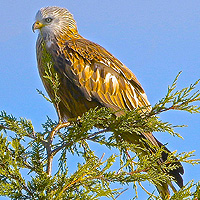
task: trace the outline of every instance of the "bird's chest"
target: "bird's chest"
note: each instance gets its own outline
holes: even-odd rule
[[[60,100],[59,105],[54,107],[59,110],[61,115],[64,119],[77,117],[80,116],[91,108],[94,108],[101,105],[95,101],[90,100],[86,99],[77,82],[78,82],[77,77],[71,72],[72,64],[68,58],[66,53],[65,56],[59,49],[54,46],[50,42],[46,44],[46,50],[43,49],[41,55],[38,56],[38,66],[41,78],[48,94],[53,101],[55,100],[55,95],[59,96]],[[57,93],[55,94],[55,86],[54,82],[57,77],[58,84]],[[48,47],[49,44],[49,49]]]

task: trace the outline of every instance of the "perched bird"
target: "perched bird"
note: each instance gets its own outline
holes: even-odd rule
[[[59,110],[61,120],[63,121],[80,116],[91,108],[100,107],[108,107],[115,111],[123,110],[120,112],[116,112],[117,116],[123,115],[125,109],[130,111],[136,108],[146,106],[146,109],[152,110],[144,90],[134,74],[121,62],[105,49],[99,45],[84,38],[78,33],[76,23],[72,15],[67,9],[53,6],[42,8],[36,13],[36,21],[33,25],[33,31],[40,29],[36,45],[37,53],[37,59],[39,72],[45,88],[51,99],[54,99],[54,93],[52,88],[48,81],[44,78],[45,74],[45,68],[42,62],[42,58],[44,53],[43,42],[45,45],[45,49],[52,57],[54,70],[58,73],[60,82],[59,89],[57,94],[61,100],[56,109]],[[181,188],[183,185],[183,181],[180,174],[184,173],[182,165],[178,163],[179,167],[168,173],[174,177],[176,182]],[[163,198],[169,196],[168,183],[161,183],[157,188]],[[143,133],[141,137],[149,140],[154,145],[159,147],[163,145],[150,133]],[[167,153],[163,152],[163,156],[160,160],[165,161],[167,158]],[[129,142],[134,142],[134,139],[130,139]]]

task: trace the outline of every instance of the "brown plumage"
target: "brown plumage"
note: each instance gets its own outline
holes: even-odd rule
[[[61,100],[59,104],[59,110],[63,121],[80,116],[91,108],[100,107],[107,107],[117,111],[126,109],[127,110],[132,110],[139,107],[147,106],[146,109],[151,110],[150,105],[144,90],[134,74],[122,63],[105,49],[99,45],[84,38],[79,34],[76,25],[76,23],[68,9],[56,7],[47,7],[39,10],[36,16],[36,21],[33,26],[33,30],[40,29],[40,31],[37,42],[37,53],[38,67],[41,78],[49,96],[53,99],[54,97],[52,88],[44,77],[45,71],[42,61],[43,51],[42,43],[46,43],[46,50],[51,54],[53,61],[55,70],[59,76],[60,84],[58,94]],[[177,169],[170,172],[171,175],[175,177],[176,182],[181,187],[184,185],[180,173],[183,174],[183,169],[181,164],[179,163],[180,167]],[[154,146],[163,146],[160,142],[156,140],[151,133],[143,133],[143,137],[151,142]],[[161,186],[156,186],[162,196],[169,196],[168,183],[162,183]],[[129,138],[128,141],[131,142],[138,143],[138,135],[134,138]],[[163,157],[161,160],[165,161],[167,157],[167,153],[163,153]],[[118,116],[123,115],[125,111],[117,112]]]

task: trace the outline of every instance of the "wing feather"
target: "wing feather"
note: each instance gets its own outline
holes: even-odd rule
[[[71,81],[78,85],[84,91],[83,93],[88,99],[88,95],[91,100],[95,99],[101,102],[105,106],[114,108],[115,110],[124,109],[131,110],[139,106],[140,107],[149,105],[146,95],[141,85],[135,76],[130,70],[111,54],[99,45],[92,42],[88,40],[82,38],[80,39],[76,39],[70,40],[64,43],[60,42],[62,48],[60,48],[60,55],[55,56],[58,57],[64,54],[70,61],[72,65],[63,71]]]

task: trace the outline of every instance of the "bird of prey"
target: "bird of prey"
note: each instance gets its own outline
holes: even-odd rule
[[[41,78],[47,92],[51,99],[54,99],[54,92],[48,81],[44,78],[45,74],[45,68],[42,62],[44,51],[42,44],[44,43],[46,50],[52,57],[54,70],[59,74],[59,85],[58,95],[61,101],[56,109],[59,109],[61,121],[65,121],[71,118],[76,118],[92,108],[99,107],[107,107],[115,111],[123,110],[120,112],[115,113],[119,116],[124,114],[123,109],[129,111],[146,106],[146,109],[152,110],[144,90],[134,74],[120,61],[105,49],[99,45],[86,39],[80,35],[77,29],[76,22],[71,14],[67,9],[54,6],[42,8],[36,13],[36,20],[32,27],[34,31],[39,28],[39,33],[36,46],[38,67]],[[168,173],[173,176],[177,184],[181,187],[183,186],[183,181],[180,174],[184,173],[182,165],[179,162],[179,167]],[[159,147],[163,145],[150,133],[143,133],[141,137],[149,140],[154,145]],[[168,183],[162,183],[157,187],[162,197],[169,196]],[[167,153],[163,153],[163,156],[162,160],[165,161],[167,157]]]

